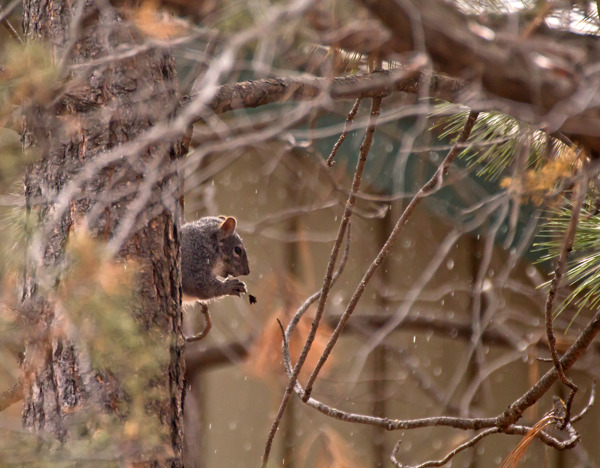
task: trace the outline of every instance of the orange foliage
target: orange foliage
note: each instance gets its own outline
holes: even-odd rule
[[[108,295],[116,295],[128,290],[132,285],[133,273],[136,268],[132,261],[126,263],[104,258],[101,251],[102,245],[92,237],[83,224],[75,229],[70,237],[67,251],[71,257],[77,261],[76,270],[69,275],[63,278],[61,292],[63,291],[70,295],[78,292],[84,296],[88,293],[94,291],[97,285],[101,286],[102,292]]]
[[[165,40],[185,35],[188,31],[188,26],[187,22],[176,18],[165,12],[159,10],[157,1],[153,0],[147,0],[141,4],[141,6],[133,11],[132,17],[132,21],[139,30],[143,32],[146,36],[161,40]]]
[[[541,205],[546,197],[550,195],[553,190],[564,179],[573,176],[575,170],[581,166],[582,157],[582,153],[572,148],[567,148],[566,150],[558,153],[549,161],[541,167],[527,170],[520,178],[514,177],[506,177],[500,181],[501,188],[506,188],[510,191],[528,198],[537,206]]]

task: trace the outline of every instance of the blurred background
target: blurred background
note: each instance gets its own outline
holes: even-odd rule
[[[540,286],[547,277],[549,262],[539,263],[543,253],[531,247],[541,227],[535,205],[519,206],[517,228],[510,232],[510,199],[498,196],[498,184],[475,175],[462,160],[451,173],[448,185],[418,207],[391,254],[366,291],[315,388],[315,397],[345,411],[406,419],[442,415],[492,416],[500,413],[542,376],[550,364],[536,359],[547,356],[543,313],[546,295]],[[287,381],[281,360],[281,334],[276,318],[285,324],[307,297],[320,288],[364,131],[352,132],[342,146],[332,170],[322,165],[337,138],[314,140],[304,148],[291,148],[285,137],[257,148],[208,156],[197,173],[186,174],[186,216],[188,220],[209,214],[235,215],[250,258],[251,275],[244,279],[259,303],[250,306],[245,299],[227,298],[210,304],[214,327],[205,341],[188,345],[187,452],[192,466],[203,458],[207,466],[254,466],[259,463],[266,437]],[[313,366],[363,274],[376,255],[411,196],[430,176],[448,150],[429,120],[425,125],[410,119],[377,128],[375,144],[367,163],[365,186],[352,221],[349,264],[331,292],[324,322],[330,326],[321,330],[308,360]],[[275,441],[272,466],[391,466],[388,455],[401,437],[399,459],[411,463],[442,456],[469,436],[444,427],[392,432],[332,420],[293,399]],[[529,449],[522,466],[594,466],[598,456],[596,407],[581,425],[582,448],[560,453],[535,443]],[[497,466],[518,443],[520,437],[491,437],[453,459],[452,466]],[[597,370],[592,356],[574,374],[587,398]],[[548,397],[525,413],[529,424],[534,424],[553,405]],[[557,335],[563,351],[590,314],[578,316],[567,334]],[[185,310],[188,334],[203,327],[203,318],[193,310]],[[422,151],[403,154],[402,141],[409,137]],[[472,323],[481,322],[481,341],[473,339]],[[564,330],[574,314],[563,314],[556,320]],[[310,320],[299,327],[298,337],[306,338]],[[340,125],[349,104],[338,108]],[[388,322],[395,323],[385,335],[380,334]],[[233,162],[220,171],[227,157]]]
[[[553,267],[542,239],[548,208],[533,197],[517,196],[506,182],[513,170],[508,163],[492,175],[480,171],[479,151],[467,151],[454,163],[443,185],[417,207],[391,252],[373,278],[314,387],[313,397],[344,411],[400,419],[436,416],[494,417],[529,389],[551,367],[544,325],[545,284]],[[259,466],[268,434],[288,381],[281,358],[281,332],[277,320],[285,325],[307,298],[321,288],[364,136],[371,101],[365,98],[354,121],[358,122],[339,149],[333,168],[324,164],[343,129],[352,100],[327,101],[324,105],[291,102],[211,116],[196,124],[189,154],[178,169],[185,181],[184,211],[187,222],[208,215],[235,215],[249,256],[251,274],[243,279],[258,303],[251,305],[246,298],[227,297],[209,304],[213,328],[204,340],[186,345],[185,466],[199,468]],[[359,32],[346,36],[359,44],[385,42],[388,38],[360,6],[336,2],[320,2],[300,21],[281,22],[266,34],[243,43],[233,63],[226,63],[225,46],[239,33],[258,27],[274,6],[271,2],[146,2],[129,17],[155,44],[165,40],[176,59],[183,97],[201,93],[207,80],[213,85],[289,75],[328,77],[366,72],[373,57],[360,53],[340,53],[319,44],[336,43],[332,35],[351,25]],[[327,302],[324,320],[299,381],[304,384],[365,272],[376,256],[405,208],[447,154],[457,133],[446,118],[465,110],[445,108],[440,101],[400,92],[386,97],[351,223],[348,261]],[[475,433],[440,427],[394,431],[337,421],[320,413],[292,397],[276,437],[269,467],[391,467],[390,454],[400,440],[397,458],[408,465],[441,458]],[[0,392],[17,383],[22,348],[14,317],[23,251],[23,175],[36,153],[23,155],[18,133],[8,129],[11,117],[0,112],[0,145],[0,270],[3,310],[0,333]],[[20,7],[16,7],[0,29],[0,85],[3,70],[11,69],[10,83],[0,88],[0,102],[5,110],[15,106],[15,96],[40,90],[50,68],[35,51],[21,49]],[[599,430],[600,410],[595,405],[577,426],[582,442],[573,449],[561,453],[534,440],[521,462],[522,466],[559,468],[600,466]],[[521,440],[521,436],[494,435],[456,456],[448,466],[469,468],[498,466]],[[600,349],[596,342],[568,374],[581,386],[575,401],[576,413],[587,404],[593,380],[598,378]],[[563,353],[593,315],[591,309],[572,306],[556,317],[558,348]],[[534,425],[553,406],[551,395],[567,396],[564,386],[558,385],[524,414],[523,424]],[[21,433],[21,404],[15,403],[0,413],[0,426],[5,434]],[[315,309],[314,304],[299,325],[290,345],[294,362],[307,336]],[[197,305],[184,308],[185,334],[195,334],[206,325]],[[532,129],[526,126],[502,139],[525,146],[521,133]],[[396,62],[376,60],[383,68],[393,69]],[[496,143],[479,143],[502,154]],[[16,73],[15,63],[29,63]],[[191,36],[178,42],[182,30]],[[569,292],[567,287],[558,293],[563,299]],[[164,16],[159,6],[177,17]]]

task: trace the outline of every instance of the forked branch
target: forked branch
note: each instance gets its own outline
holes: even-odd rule
[[[575,234],[579,220],[579,216],[587,190],[587,178],[582,170],[582,175],[576,183],[573,189],[571,199],[571,217],[564,235],[556,265],[553,278],[551,282],[547,297],[545,308],[545,324],[548,343],[553,363],[557,371],[559,378],[564,385],[570,388],[570,393],[567,400],[566,406],[566,410],[562,427],[566,426],[570,419],[571,408],[574,397],[579,387],[573,381],[566,376],[562,367],[556,346],[556,339],[554,334],[553,319],[553,307],[557,291],[567,265],[569,253],[572,251]]]

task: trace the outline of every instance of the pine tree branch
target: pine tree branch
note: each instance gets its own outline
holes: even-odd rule
[[[429,83],[429,96],[453,101],[463,88],[465,81],[433,72],[424,72],[419,70],[419,63],[407,69],[388,71],[376,71],[368,74],[328,78],[315,77],[309,78],[273,78],[227,84],[220,86],[211,102],[207,106],[207,110],[219,114],[238,109],[253,108],[276,102],[299,101],[314,99],[326,92],[334,100],[345,100],[374,97],[384,97],[396,92],[416,93],[420,89],[421,83]],[[183,99],[184,105],[194,99],[193,95]],[[205,115],[198,115],[192,122],[201,120]]]

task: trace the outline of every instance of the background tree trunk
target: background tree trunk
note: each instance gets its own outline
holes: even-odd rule
[[[22,318],[29,331],[24,361],[24,390],[23,423],[28,430],[53,434],[61,443],[77,437],[71,423],[90,407],[126,420],[130,412],[122,406],[130,397],[108,369],[94,369],[84,343],[78,343],[61,328],[61,313],[49,295],[60,281],[66,246],[83,219],[93,237],[109,242],[120,232],[124,242],[117,242],[118,257],[133,259],[139,267],[133,311],[125,309],[117,313],[133,315],[144,332],[157,331],[161,338],[155,345],[164,347],[169,358],[157,364],[155,376],[149,381],[153,395],[144,408],[163,428],[159,450],[131,453],[130,458],[164,466],[182,466],[183,429],[182,411],[184,367],[181,311],[180,244],[180,180],[174,167],[182,151],[180,140],[172,144],[145,145],[104,165],[101,160],[125,144],[137,140],[156,123],[173,115],[179,102],[173,58],[165,51],[153,50],[138,53],[132,58],[111,61],[110,56],[140,43],[137,31],[125,22],[108,3],[54,1],[24,0],[23,27],[28,40],[49,44],[56,65],[84,64],[77,69],[60,67],[61,86],[46,104],[31,106],[25,117],[23,140],[25,148],[35,146],[41,151],[37,161],[28,168],[25,182],[26,208],[36,226],[32,231],[32,245],[22,292]],[[102,61],[100,65],[85,67],[88,60]]]

